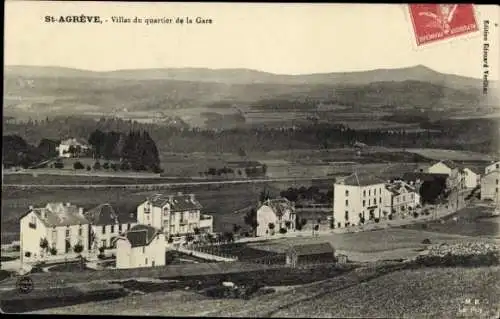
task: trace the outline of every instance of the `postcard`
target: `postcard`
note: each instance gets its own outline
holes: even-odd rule
[[[206,3],[155,2],[9,1],[5,5],[1,231],[0,310],[5,313],[224,317],[389,318],[450,317],[499,318],[500,312],[498,277],[500,269],[500,165],[499,6],[462,4]]]

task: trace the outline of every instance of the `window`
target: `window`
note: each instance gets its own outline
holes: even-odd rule
[[[54,246],[57,241],[57,230],[53,229],[52,232],[52,242]]]
[[[349,212],[347,211],[345,211],[345,220],[349,220]]]
[[[379,198],[379,203],[383,202],[382,201],[382,198],[380,196]]]
[[[68,227],[66,230],[66,236],[67,238],[70,237],[70,230]]]
[[[111,225],[110,228],[111,228],[110,231],[112,233],[114,233],[114,225]]]
[[[497,186],[499,184],[499,180],[497,178],[496,182]]]
[[[363,195],[365,198],[366,194],[366,190],[363,190]]]
[[[497,168],[495,169],[499,169],[500,168],[500,164],[497,163],[495,167]]]
[[[101,242],[101,246],[104,247],[106,247],[107,242],[106,241],[104,238]]]
[[[345,196],[348,197],[349,196],[349,192],[347,189],[345,192]]]
[[[145,263],[147,266],[148,262],[148,259],[146,257],[145,259]]]
[[[82,236],[83,230],[82,231],[82,226],[80,226],[78,230],[78,236]]]
[[[118,230],[121,234],[122,230],[122,224],[119,224],[118,226]]]
[[[369,198],[368,203],[368,205],[371,205],[371,200]]]
[[[374,195],[376,195],[377,191],[377,189],[374,189]]]
[[[143,245],[142,250],[143,255],[145,252],[145,247]]]
[[[403,201],[406,201],[406,196],[403,196]]]
[[[127,230],[130,230],[131,226],[130,222],[128,225],[127,223]]]
[[[106,232],[106,227],[104,224],[102,227],[102,234],[105,234]]]
[[[496,187],[495,192],[498,193],[498,188],[497,189]]]
[[[35,229],[36,229],[36,216],[32,215],[31,218],[31,222],[30,220],[29,227]]]
[[[366,201],[364,199],[363,201],[362,204],[363,202],[363,207],[367,206],[366,205]]]
[[[345,200],[345,206],[348,206],[348,200]]]
[[[369,188],[368,192],[368,196],[371,196],[371,190]]]

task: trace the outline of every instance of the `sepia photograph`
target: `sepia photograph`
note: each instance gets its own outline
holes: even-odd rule
[[[467,4],[244,3],[77,1],[6,1],[4,23],[3,112],[0,288],[0,312],[15,314],[111,315],[182,317],[385,318],[500,318],[500,54],[500,6]]]

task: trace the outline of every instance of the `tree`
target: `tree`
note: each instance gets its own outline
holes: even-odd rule
[[[287,229],[285,228],[280,228],[279,232],[280,234],[284,234],[287,233]]]
[[[109,169],[110,167],[110,163],[109,162],[105,162],[103,165],[104,170],[105,169]]]
[[[85,168],[83,164],[80,162],[78,161],[73,164],[73,168],[77,170],[82,169],[84,169]]]
[[[233,225],[233,233],[238,233],[240,231],[241,227],[240,225],[234,224]]]
[[[268,226],[269,230],[272,230],[270,231],[274,230],[275,226],[275,224],[273,223],[269,223]]]
[[[230,243],[234,241],[234,236],[232,232],[226,232],[223,234],[223,238],[225,242]]]
[[[252,232],[254,232],[254,234],[258,226],[257,217],[257,212],[255,208],[253,208],[245,214],[244,219],[244,223],[252,228]]]
[[[193,230],[195,235],[199,235],[200,233],[200,229],[198,227],[194,227]]]
[[[76,147],[74,145],[70,145],[68,151],[68,152],[73,158],[76,155],[77,151]]]
[[[285,221],[285,227],[288,229],[290,229],[291,226],[291,222],[289,221]]]
[[[269,199],[271,198],[269,191],[265,189],[266,190],[261,191],[259,197],[260,202],[264,202]]]
[[[55,247],[51,247],[53,248],[50,248],[50,251],[51,255],[55,256],[56,254],[57,256],[57,249]]]
[[[187,234],[186,237],[186,241],[189,242],[193,241],[194,239],[193,235],[191,234]]]
[[[73,248],[74,252],[78,254],[81,254],[84,248],[82,244],[81,243],[77,243]]]
[[[101,165],[99,161],[96,161],[93,166],[94,171],[95,170],[99,170],[101,167]]]
[[[40,241],[40,248],[44,249],[42,250],[47,250],[48,246],[48,242],[46,238],[42,238]]]

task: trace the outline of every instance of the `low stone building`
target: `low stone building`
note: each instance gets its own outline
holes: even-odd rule
[[[326,263],[333,263],[336,261],[335,256],[335,251],[331,244],[327,242],[318,243],[300,244],[293,245],[286,250],[286,265],[293,267],[297,267],[303,265],[317,264]]]

